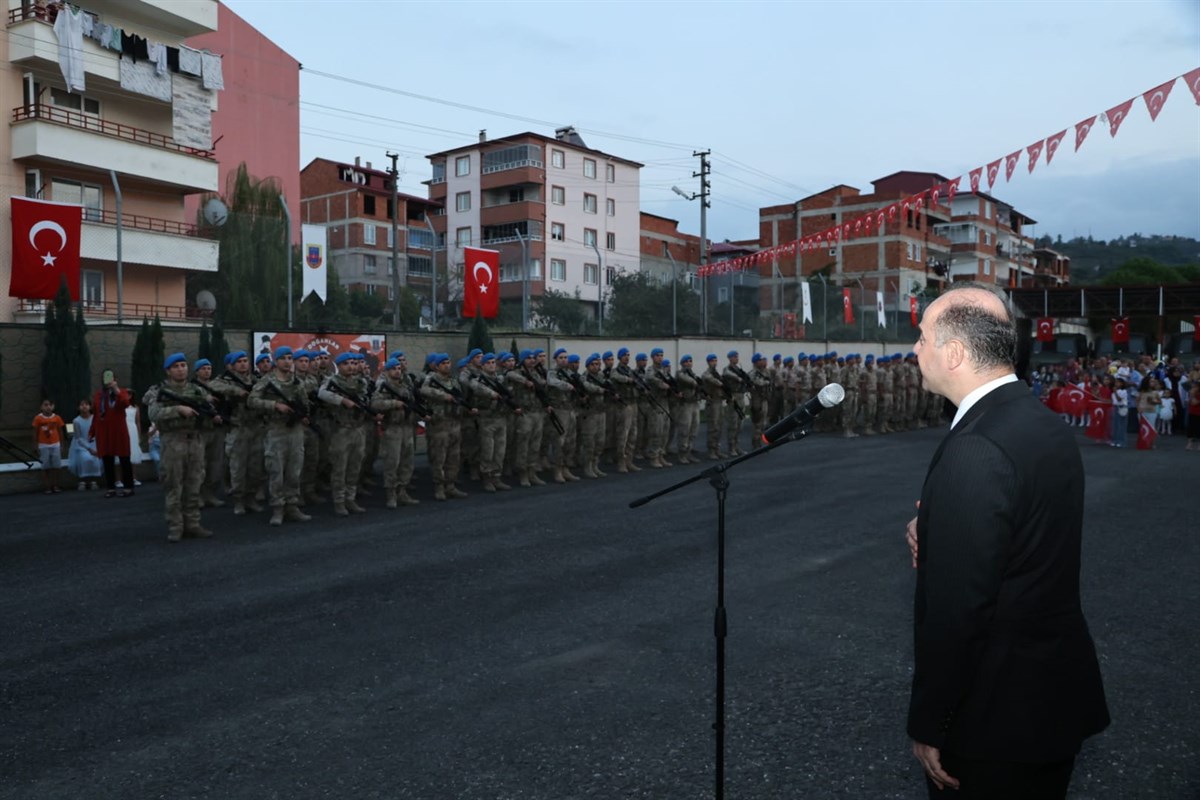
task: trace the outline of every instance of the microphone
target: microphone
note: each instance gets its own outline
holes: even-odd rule
[[[843,402],[846,393],[840,384],[831,383],[822,388],[818,394],[799,407],[786,417],[765,431],[762,438],[764,443],[770,444],[782,438],[797,428],[806,426],[812,422],[818,414],[828,408],[832,408]]]

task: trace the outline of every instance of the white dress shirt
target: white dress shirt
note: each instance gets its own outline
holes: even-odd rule
[[[1016,374],[1009,374],[993,380],[975,389],[967,395],[959,406],[951,424],[952,430],[972,406],[989,393],[1001,386],[1018,380]]]

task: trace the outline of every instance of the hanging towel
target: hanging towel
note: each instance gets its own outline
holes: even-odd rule
[[[222,61],[220,56],[205,51],[201,53],[202,69],[202,78],[204,87],[211,90],[223,90],[224,88],[222,69]]]
[[[202,73],[202,55],[199,51],[181,44],[179,51],[179,71],[197,77],[201,77]]]
[[[164,75],[167,71],[167,56],[166,47],[160,43],[156,42],[150,42],[148,48],[148,60],[154,63],[157,75]]]
[[[168,102],[172,100],[171,80],[170,75],[159,75],[156,71],[154,64],[148,61],[135,62],[128,58],[121,57],[119,75],[121,88],[125,90]]]
[[[83,19],[84,13],[80,10],[64,5],[57,15],[53,29],[58,42],[58,60],[68,91],[84,92],[85,88],[85,71],[83,59]]]

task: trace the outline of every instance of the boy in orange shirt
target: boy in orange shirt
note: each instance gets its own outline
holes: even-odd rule
[[[34,431],[34,443],[41,460],[44,495],[62,491],[58,485],[61,466],[63,431],[65,427],[63,419],[54,412],[54,402],[48,399],[43,399],[40,412],[34,419],[32,424]]]

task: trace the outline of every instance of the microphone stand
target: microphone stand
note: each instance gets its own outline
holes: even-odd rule
[[[711,466],[688,478],[649,495],[637,499],[629,503],[629,508],[637,508],[665,495],[706,478],[715,491],[717,502],[717,583],[714,631],[716,642],[715,719],[712,727],[716,734],[715,751],[715,799],[720,800],[724,797],[725,682],[725,641],[727,633],[727,620],[724,600],[726,495],[729,485],[727,474],[733,467],[745,461],[762,455],[784,444],[804,438],[812,431],[811,421],[808,426],[796,430],[764,446]]]

